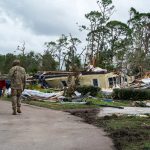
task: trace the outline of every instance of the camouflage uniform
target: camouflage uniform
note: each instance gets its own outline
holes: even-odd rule
[[[21,108],[21,103],[20,98],[21,94],[25,87],[26,78],[26,74],[25,69],[17,65],[13,67],[12,67],[9,72],[9,76],[11,81],[11,86],[12,102],[13,114],[16,114],[16,109],[17,107],[17,112],[20,113],[21,113],[20,106]]]

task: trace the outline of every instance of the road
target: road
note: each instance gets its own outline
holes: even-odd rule
[[[88,124],[82,122],[82,119],[61,111],[57,111],[39,107],[22,104],[22,108],[23,114],[14,116],[10,114],[12,113],[11,104],[12,103],[0,100],[0,150],[112,150],[114,149],[112,141],[106,134],[103,130]]]

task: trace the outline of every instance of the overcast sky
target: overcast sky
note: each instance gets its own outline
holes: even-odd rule
[[[86,19],[85,19],[84,15],[92,10],[99,10],[97,5],[96,0],[0,0],[0,54],[5,54],[9,52],[14,53],[18,45],[22,45],[24,40],[26,44],[26,51],[34,50],[36,52],[44,52],[44,42],[52,41],[58,39],[62,34],[66,34],[72,33],[72,35],[82,39],[85,36],[83,32],[79,32],[77,22],[81,25],[86,23]],[[113,0],[113,4],[115,5],[115,12],[111,19],[116,19],[125,22],[129,17],[129,10],[132,6],[141,12],[150,12],[150,0]]]

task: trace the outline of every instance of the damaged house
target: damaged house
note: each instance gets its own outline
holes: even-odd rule
[[[111,89],[117,87],[122,87],[126,86],[130,83],[132,82],[132,78],[128,77],[130,76],[119,75],[112,72],[108,73],[105,71],[94,72],[86,71],[81,71],[79,74],[79,85],[82,86],[92,86],[99,87],[102,89]],[[42,76],[44,76],[44,79],[48,84],[51,88],[60,88],[67,87],[68,76],[71,75],[73,76],[72,79],[74,79],[70,82],[74,82],[75,81],[74,77],[74,72],[56,71],[48,71],[43,73]]]

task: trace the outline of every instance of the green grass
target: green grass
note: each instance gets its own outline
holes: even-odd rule
[[[150,117],[146,118],[142,117],[134,117],[123,116],[119,117],[105,117],[102,119],[98,119],[97,121],[97,125],[104,128],[106,131],[110,133],[110,135],[114,140],[117,149],[122,150],[150,150]]]
[[[126,102],[122,101],[106,102],[105,102],[101,100],[90,99],[92,98],[89,99],[86,99],[87,102],[91,102],[91,104],[90,105],[80,104],[62,104],[58,102],[41,101],[37,101],[31,100],[22,101],[23,103],[27,103],[28,104],[37,106],[42,107],[48,108],[51,109],[59,110],[74,109],[90,108],[97,108],[101,106],[96,106],[101,104],[102,105],[119,106],[129,106],[130,104],[129,102],[125,101]],[[3,98],[6,100],[10,100],[10,98],[5,98],[7,97]]]
[[[41,101],[30,100],[26,100],[21,102],[24,103],[31,105],[35,105],[35,106],[47,108],[57,110],[62,110],[66,111],[64,110],[75,109],[81,109],[92,108],[96,108],[99,106],[93,105],[77,104],[62,104],[58,102]],[[4,97],[3,100],[10,101],[11,101],[11,98]]]
[[[92,124],[96,126],[104,129],[113,140],[116,148],[118,150],[150,150],[150,116],[146,117],[130,116],[120,116],[114,115],[110,116],[106,116],[102,118],[96,116],[96,115],[98,112],[99,111],[92,109],[94,110],[88,111],[80,111],[72,112],[70,111],[71,114],[83,118],[86,123]]]
[[[131,106],[131,101],[118,101],[106,102],[102,100],[90,99],[88,99],[86,100],[92,102],[92,104],[99,105],[104,105],[117,106]]]
[[[93,105],[88,106],[90,105],[76,104],[63,104],[56,102],[57,103],[53,102],[48,102],[34,101],[23,101],[28,104],[37,106],[42,107],[49,108],[50,109],[61,110],[76,109],[92,108],[94,108],[97,106]]]

